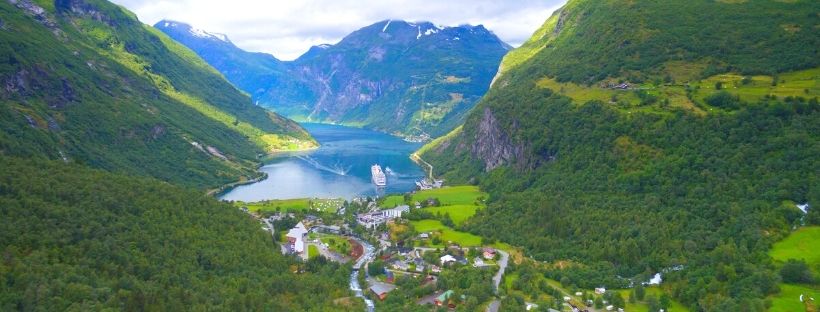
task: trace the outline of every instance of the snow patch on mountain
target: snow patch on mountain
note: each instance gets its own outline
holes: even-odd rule
[[[382,28],[382,32],[386,32],[389,26],[392,21],[393,20],[388,20],[383,29]]]

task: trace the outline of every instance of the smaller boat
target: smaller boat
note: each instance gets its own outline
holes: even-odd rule
[[[396,173],[389,167],[385,167],[385,170],[386,174],[393,176],[396,176]]]

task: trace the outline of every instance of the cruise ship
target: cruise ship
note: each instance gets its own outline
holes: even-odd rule
[[[386,186],[387,182],[386,176],[381,167],[377,164],[376,164],[372,166],[371,165],[372,182],[377,186]]]

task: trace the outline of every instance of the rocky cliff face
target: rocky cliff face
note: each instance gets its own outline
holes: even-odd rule
[[[444,134],[459,124],[467,112],[486,92],[502,58],[510,48],[491,32],[482,26],[441,27],[428,22],[414,23],[387,20],[363,28],[352,33],[336,44],[315,46],[296,60],[290,62],[274,61],[272,56],[242,51],[230,42],[178,22],[162,21],[154,26],[196,52],[239,87],[252,95],[259,104],[293,118],[310,121],[358,124],[370,128],[422,140]]]
[[[489,171],[498,167],[518,161],[520,163],[526,163],[525,150],[523,144],[516,144],[511,139],[502,129],[498,123],[490,108],[484,108],[481,120],[478,124],[477,130],[471,150],[472,155],[484,163],[484,170]]]

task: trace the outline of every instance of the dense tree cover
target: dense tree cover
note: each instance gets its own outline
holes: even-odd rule
[[[517,129],[510,134],[516,142],[526,142],[529,159],[518,162],[539,165],[503,167],[482,175],[483,164],[457,142],[424,155],[436,168],[451,169],[447,176],[453,181],[477,178],[482,188],[490,192],[491,204],[463,225],[474,233],[526,247],[528,255],[547,261],[570,259],[583,264],[555,272],[556,277],[567,276],[577,285],[588,288],[602,285],[623,286],[629,282],[615,277],[644,275],[682,264],[685,270],[668,272],[666,281],[674,286],[676,297],[690,306],[705,310],[730,309],[761,305],[756,301],[777,290],[778,278],[765,252],[772,242],[783,237],[798,220],[794,218],[796,207],[780,204],[787,201],[820,203],[820,192],[818,188],[820,107],[814,102],[786,102],[769,98],[757,104],[746,103],[734,112],[697,117],[676,110],[667,114],[626,114],[603,103],[593,102],[578,106],[566,98],[520,84],[507,86],[504,92],[491,92],[486,101],[504,129]],[[803,220],[809,223],[820,223],[820,210],[813,208]],[[466,126],[461,139],[471,142],[475,128]]]
[[[545,76],[554,77],[560,81],[572,81],[578,83],[593,83],[606,78],[623,78],[631,82],[639,82],[652,78],[682,75],[691,78],[725,72],[738,72],[744,74],[770,74],[818,66],[820,37],[815,27],[820,4],[816,1],[722,1],[704,0],[682,1],[598,1],[576,0],[569,2],[549,19],[521,49],[515,50],[506,56],[503,67],[513,75],[522,75],[537,79]],[[669,62],[683,62],[683,67],[677,68]],[[521,70],[511,71],[518,66]]]
[[[388,297],[383,302],[379,302],[377,306],[380,311],[431,311],[431,305],[418,305],[417,302],[421,297],[429,295],[437,291],[453,290],[453,294],[449,297],[448,302],[456,305],[456,311],[476,311],[480,306],[493,298],[492,276],[496,272],[492,270],[481,270],[466,266],[456,265],[452,268],[444,268],[441,274],[439,274],[437,282],[433,283],[426,281],[425,276],[414,277],[409,275],[398,277],[396,281],[397,289],[389,293]]]
[[[107,2],[95,1],[38,1],[45,11],[39,13],[30,1],[0,3],[0,17],[3,23],[0,32],[0,78],[6,87],[0,89],[0,152],[8,155],[45,157],[72,161],[103,169],[153,177],[179,184],[201,187],[218,185],[256,174],[257,154],[265,152],[261,145],[274,142],[272,134],[287,134],[301,139],[308,135],[297,125],[253,105],[250,100],[194,54],[161,33],[153,31],[120,7]],[[206,150],[210,145],[229,159],[225,161]],[[203,149],[198,148],[191,143],[196,141]]]
[[[814,282],[814,278],[812,273],[809,267],[804,260],[800,260],[790,259],[785,263],[784,263],[780,270],[780,273],[784,282],[791,283],[810,283]]]
[[[546,276],[582,287],[624,287],[661,271],[672,295],[697,311],[758,311],[766,308],[765,297],[778,291],[779,275],[766,252],[772,242],[784,237],[793,226],[820,223],[820,209],[811,209],[805,216],[788,202],[819,203],[820,106],[815,99],[764,97],[750,104],[729,93],[718,92],[704,100],[718,110],[698,115],[664,105],[659,110],[627,109],[599,101],[577,102],[536,84],[543,77],[589,84],[608,78],[633,82],[676,74],[691,79],[727,72],[775,74],[817,66],[819,33],[811,31],[819,4],[815,1],[776,2],[770,1],[593,1],[575,0],[550,18],[528,43],[506,56],[502,66],[505,72],[467,119],[461,131],[425,150],[422,156],[451,182],[475,182],[491,194],[488,206],[461,226],[476,234],[524,247],[526,255],[555,264]],[[654,101],[651,92],[636,91],[641,102]],[[489,163],[503,165],[485,173]]]
[[[0,223],[0,310],[96,310],[107,309],[137,311],[148,310],[254,310],[297,311],[361,310],[361,306],[335,306],[331,300],[349,295],[346,285],[351,269],[318,259],[303,263],[280,255],[269,234],[259,229],[259,223],[237,209],[196,192],[172,186],[155,180],[122,176],[55,162],[24,160],[0,156]]]

